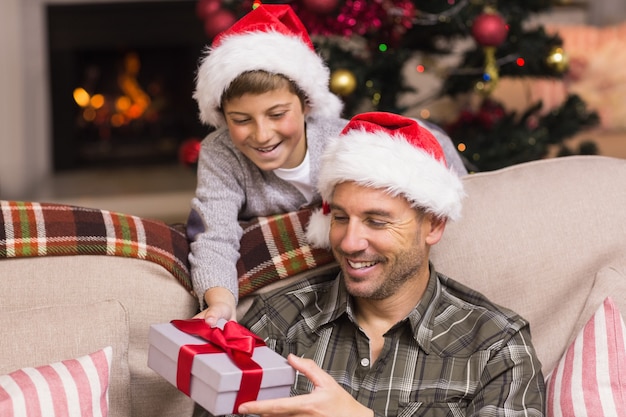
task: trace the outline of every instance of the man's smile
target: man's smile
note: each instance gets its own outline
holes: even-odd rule
[[[360,269],[370,267],[375,265],[379,262],[375,261],[354,261],[346,260],[349,266],[354,269]]]

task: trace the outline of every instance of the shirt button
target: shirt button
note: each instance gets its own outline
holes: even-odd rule
[[[370,362],[368,358],[362,358],[360,362],[360,364],[364,367],[365,367],[369,366]]]

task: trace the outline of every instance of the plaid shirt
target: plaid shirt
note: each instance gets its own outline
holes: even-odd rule
[[[352,302],[343,285],[341,275],[335,280],[335,273],[300,282],[278,291],[259,296],[241,323],[265,339],[268,346],[285,356],[289,353],[312,359],[357,400],[374,411],[377,416],[543,416],[545,387],[540,364],[532,345],[528,323],[515,313],[492,303],[482,295],[435,271],[431,264],[430,281],[422,300],[405,319],[394,326],[386,333],[384,347],[377,361],[371,364],[368,338],[355,322]],[[292,395],[307,394],[314,388],[308,379],[299,374],[292,389]]]

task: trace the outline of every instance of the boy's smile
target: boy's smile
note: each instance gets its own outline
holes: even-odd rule
[[[298,96],[292,93],[287,88],[283,88],[265,93],[257,94],[246,93],[240,97],[228,100],[224,105],[224,113],[232,140],[235,146],[261,169],[267,171],[279,168],[295,168],[303,161],[306,151],[305,124],[305,113]]]

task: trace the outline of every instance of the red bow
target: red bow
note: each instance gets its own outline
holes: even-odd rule
[[[260,389],[263,372],[261,366],[252,360],[252,355],[255,347],[265,346],[264,341],[249,330],[233,321],[226,322],[223,330],[218,327],[211,327],[202,319],[191,319],[187,320],[172,320],[171,322],[175,327],[184,332],[201,338],[209,342],[208,344],[196,345],[184,345],[180,347],[178,359],[177,380],[177,388],[190,397],[191,370],[194,356],[198,354],[215,353],[225,353],[243,372],[240,386],[233,409],[233,413],[237,413],[239,405],[245,402],[256,400]]]

